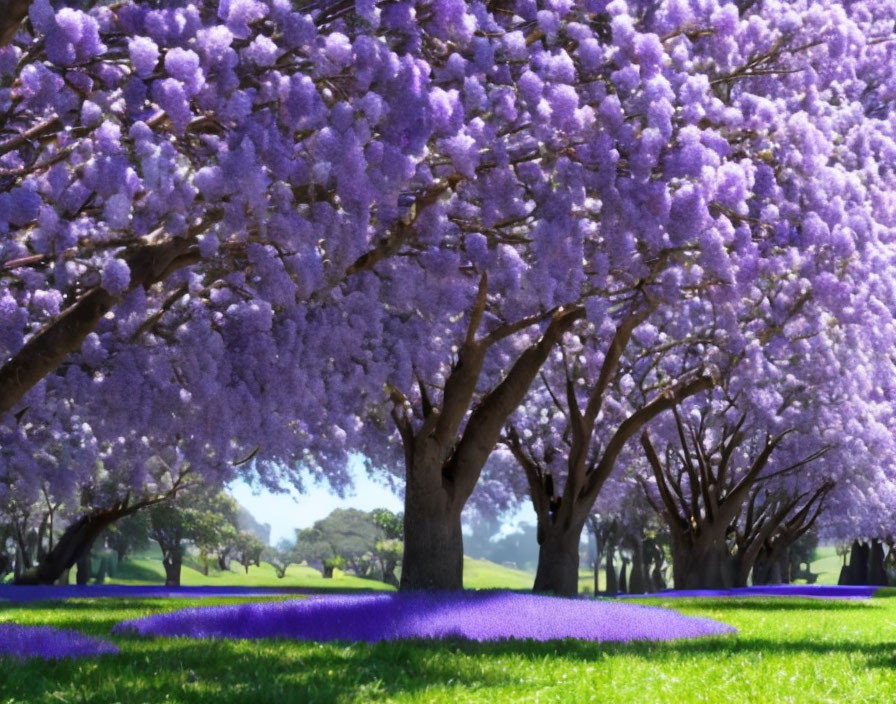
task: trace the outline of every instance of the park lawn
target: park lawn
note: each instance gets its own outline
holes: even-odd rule
[[[295,587],[321,589],[395,590],[392,586],[375,580],[363,579],[335,569],[333,578],[324,579],[319,570],[303,565],[291,565],[282,579],[278,578],[274,569],[270,564],[262,561],[260,568],[252,564],[247,573],[241,565],[233,565],[230,571],[210,570],[209,576],[187,565],[182,566],[181,581],[182,586],[286,587]],[[119,567],[116,577],[106,579],[104,583],[132,585],[165,584],[164,570],[160,561],[149,557],[128,558]]]
[[[835,546],[819,546],[815,552],[815,558],[810,566],[811,571],[819,574],[816,584],[837,584],[839,579],[843,558],[837,555]]]
[[[257,704],[291,701],[310,703],[389,702],[660,702],[892,702],[896,686],[896,589],[883,596],[863,601],[782,598],[700,599],[643,599],[638,602],[671,607],[689,615],[708,616],[737,626],[740,635],[663,643],[599,644],[576,641],[476,643],[463,642],[309,643],[286,641],[220,641],[110,636],[111,629],[118,621],[164,610],[242,601],[238,599],[104,599],[22,605],[0,604],[0,620],[72,628],[116,642],[120,655],[54,662],[0,661],[0,700],[5,704],[28,702],[172,702],[222,704],[250,701]]]
[[[393,590],[393,586],[374,580],[362,579],[336,569],[332,579],[324,579],[318,570],[302,565],[291,565],[282,579],[277,578],[274,567],[263,561],[260,567],[252,565],[247,573],[242,566],[233,564],[230,571],[210,570],[209,576],[185,564],[182,568],[181,585],[186,586],[286,587],[341,590],[358,589],[385,591]],[[464,586],[469,589],[492,589],[531,590],[535,576],[528,572],[503,566],[489,561],[465,557],[464,568]],[[108,584],[141,585],[164,583],[164,571],[160,560],[151,556],[130,557],[118,567],[116,577],[104,580]]]

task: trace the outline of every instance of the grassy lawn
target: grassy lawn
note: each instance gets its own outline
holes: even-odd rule
[[[0,702],[102,702],[254,702],[524,702],[892,702],[896,686],[896,589],[887,595],[863,602],[780,598],[639,600],[644,603],[673,607],[687,614],[709,616],[737,626],[740,635],[670,643],[602,645],[575,641],[476,644],[463,642],[406,642],[391,644],[326,644],[279,641],[221,641],[111,637],[110,630],[121,619],[200,604],[236,603],[240,599],[188,600],[88,600],[20,606],[0,603],[0,620],[71,628],[113,640],[122,650],[118,656],[54,662],[0,660]]]
[[[332,579],[323,578],[320,571],[303,565],[291,565],[282,579],[278,578],[274,569],[269,563],[262,562],[260,567],[251,565],[247,573],[241,565],[234,565],[230,571],[211,570],[208,576],[187,565],[182,566],[181,581],[182,586],[297,587],[333,589],[394,590],[391,586],[378,581],[361,578],[336,570]],[[164,570],[160,561],[150,557],[130,558],[119,567],[116,577],[106,579],[107,584],[143,585],[148,584],[164,584]]]

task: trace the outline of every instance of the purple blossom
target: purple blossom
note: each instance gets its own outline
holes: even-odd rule
[[[92,656],[108,654],[116,654],[120,651],[114,644],[70,630],[63,630],[45,626],[25,626],[12,623],[0,623],[0,656],[11,656],[19,659],[36,658],[53,659]]]
[[[730,597],[769,596],[825,598],[869,598],[874,596],[878,588],[874,586],[807,585],[795,585],[784,584],[722,589],[668,590],[649,596],[694,598],[692,597]]]
[[[157,44],[151,39],[147,37],[135,37],[129,41],[128,46],[130,57],[136,73],[140,78],[145,78],[152,74],[156,67],[159,57],[159,50]]]
[[[103,267],[101,279],[102,285],[109,293],[118,294],[126,290],[130,282],[130,270],[127,263],[123,259],[113,258],[107,261]]]
[[[259,66],[265,67],[273,65],[277,57],[278,49],[275,43],[269,38],[263,35],[259,35],[253,41],[246,50],[247,57],[254,63]]]
[[[176,79],[168,78],[154,84],[154,98],[167,114],[178,133],[182,133],[186,128],[191,118],[190,107],[187,94],[182,83]]]
[[[409,638],[460,638],[478,641],[529,639],[541,641],[569,638],[600,641],[663,640],[735,633],[734,627],[709,619],[687,617],[670,610],[616,602],[570,599],[504,592],[424,593],[314,597],[303,600],[188,609],[121,622],[113,629],[114,633],[202,638],[283,638],[324,641],[336,640],[373,642]]]
[[[196,95],[204,84],[204,77],[199,66],[199,57],[195,52],[178,48],[173,48],[166,53],[164,65],[168,74],[182,83],[190,96]]]

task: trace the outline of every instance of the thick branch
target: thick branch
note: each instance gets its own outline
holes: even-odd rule
[[[685,399],[704,391],[710,390],[715,384],[710,376],[702,376],[691,381],[670,389],[634,413],[621,423],[608,443],[600,460],[593,470],[588,474],[586,484],[578,495],[571,498],[577,502],[584,502],[590,510],[602,486],[614,468],[617,457],[629,439],[641,430],[648,422],[661,413],[674,407]]]
[[[584,308],[576,307],[568,310],[560,309],[554,316],[541,338],[522,353],[501,382],[486,395],[472,413],[449,464],[449,469],[456,484],[465,495],[469,495],[475,485],[482,467],[495,445],[508,417],[520,404],[551,350],[576,321],[584,318]]]
[[[89,291],[28,340],[15,356],[0,368],[0,414],[7,412],[36,384],[59,366],[70,353],[78,350],[88,334],[93,331],[98,323],[126,293],[115,295],[98,286]],[[176,269],[195,263],[198,256],[190,238],[167,240],[163,242],[143,245],[123,257],[132,271],[129,292],[140,286],[148,287],[169,275]]]
[[[649,464],[652,468],[659,492],[667,515],[670,528],[683,532],[687,529],[687,521],[680,515],[667,483],[662,465],[646,430],[641,435],[641,443]],[[648,489],[644,481],[644,492],[648,495]]]
[[[27,15],[32,0],[0,0],[0,47],[6,46],[13,41],[21,23]]]

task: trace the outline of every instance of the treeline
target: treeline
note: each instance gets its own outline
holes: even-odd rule
[[[397,586],[402,549],[403,517],[386,509],[365,512],[355,509],[338,509],[309,528],[297,530],[294,540],[282,540],[274,546],[269,545],[271,525],[258,522],[246,509],[225,492],[195,490],[181,492],[172,498],[134,512],[112,522],[98,535],[96,540],[75,555],[70,565],[61,570],[55,581],[66,585],[71,579],[82,585],[114,577],[127,558],[156,544],[161,552],[166,586],[180,586],[182,566],[188,563],[207,576],[214,570],[227,571],[237,564],[248,574],[251,565],[260,567],[263,560],[273,566],[279,578],[284,578],[290,565],[306,564],[320,570],[324,577],[331,578],[335,569],[349,571],[362,578],[379,580]],[[49,511],[41,519],[38,528],[24,531],[14,523],[0,524],[0,579],[12,578],[18,581],[47,564],[55,549],[78,521],[60,526],[54,514]]]

